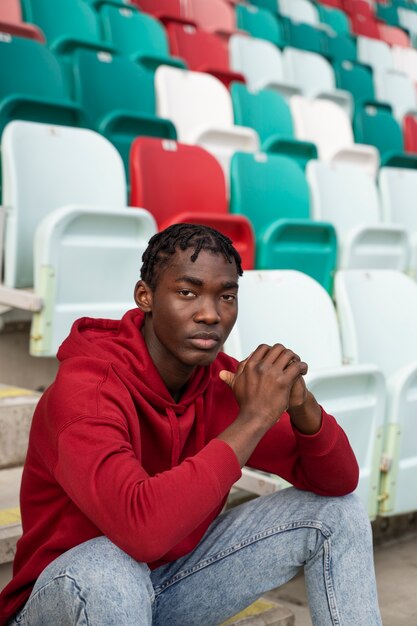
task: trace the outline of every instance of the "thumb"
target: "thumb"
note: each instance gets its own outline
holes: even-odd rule
[[[232,387],[235,378],[235,374],[229,371],[225,370],[221,370],[219,374],[219,378],[231,387]]]

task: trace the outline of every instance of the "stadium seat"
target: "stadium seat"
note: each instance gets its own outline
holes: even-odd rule
[[[2,137],[3,205],[8,207],[5,223],[4,252],[4,285],[11,288],[29,288],[33,286],[33,240],[36,228],[43,218],[56,208],[72,204],[118,207],[126,206],[126,183],[122,162],[115,148],[105,139],[91,130],[18,121],[14,121],[7,125]]]
[[[337,86],[341,89],[350,92],[354,100],[354,105],[363,101],[371,101],[375,99],[373,76],[371,67],[358,62],[343,60],[344,61],[334,62],[333,64]]]
[[[336,228],[338,239],[338,267],[353,269],[391,269],[406,271],[409,266],[410,245],[405,227],[394,223],[384,224],[376,182],[360,168],[343,164],[333,164],[316,161],[310,161],[307,166],[306,173],[311,192],[313,219],[331,222]]]
[[[294,134],[294,129],[289,105],[281,94],[274,90],[266,89],[255,92],[249,91],[245,85],[234,83],[231,87],[231,93],[233,105],[235,123],[239,125],[248,126],[255,129],[260,138],[263,151],[287,155],[293,159],[304,169],[308,160],[317,158],[317,150],[314,144],[297,140]]]
[[[417,84],[417,50],[413,48],[410,48],[398,46],[393,46],[392,50],[394,65],[396,69],[403,72],[408,75],[413,82]]]
[[[297,138],[307,141],[311,141],[317,145],[320,159],[326,161],[350,163],[364,168],[371,176],[375,177],[379,164],[378,150],[373,146],[354,143],[352,127],[348,115],[336,104],[327,100],[308,100],[299,96],[292,96],[290,104]]]
[[[406,152],[417,153],[417,116],[414,114],[404,115],[403,122],[403,132],[405,148]]]
[[[205,31],[192,25],[182,24],[176,22],[172,22],[167,24],[167,30],[170,48],[172,54],[185,60],[187,66],[190,70],[210,73],[217,78],[228,88],[231,82],[236,81],[244,82],[245,80],[242,74],[232,71],[230,67],[228,42],[219,35]]]
[[[229,179],[229,164],[231,156],[237,150],[256,151],[259,146],[259,137],[253,129],[234,125],[233,110],[230,93],[220,81],[212,76],[205,73],[186,71],[161,65],[156,71],[155,80],[158,114],[163,117],[171,119],[175,125],[179,141],[184,143],[201,145],[214,154],[221,163],[225,172],[227,183]]]
[[[403,28],[410,32],[411,36],[417,34],[417,13],[413,10],[406,8],[402,7],[398,7],[398,13],[399,25]]]
[[[336,237],[334,229],[330,224],[323,222],[313,222],[310,217],[309,189],[303,170],[292,160],[285,156],[261,153],[254,154],[236,153],[231,160],[231,186],[230,209],[232,213],[246,216],[251,222],[254,228],[256,239],[256,267],[260,269],[295,269],[305,272],[314,278],[330,291],[332,287],[332,275],[336,261]]]
[[[85,111],[89,127],[101,133],[116,146],[122,156],[127,173],[130,145],[136,136],[153,136],[176,139],[176,129],[170,120],[157,117],[155,113],[156,107],[154,85],[154,71],[141,64],[136,63],[118,55],[112,55],[106,52],[97,52],[79,49],[74,55],[73,64],[73,77],[75,97]]]
[[[341,89],[337,89],[333,68],[327,60],[321,55],[311,52],[304,51],[289,47],[286,47],[283,53],[284,70],[284,74],[287,80],[299,86],[302,91],[303,95],[309,98],[325,98],[334,102],[340,106],[351,116],[353,111],[352,96],[349,92]]]
[[[392,107],[392,111],[398,123],[402,124],[404,116],[408,114],[416,114],[417,110],[417,95],[416,86],[407,75],[394,69],[388,69],[386,70],[374,73],[375,92],[378,100],[386,102]]]
[[[376,7],[376,15],[379,20],[385,22],[389,25],[399,27],[400,25],[397,6],[393,4],[389,4],[377,3],[375,9]]]
[[[380,39],[384,41],[391,46],[410,47],[411,43],[408,34],[403,30],[397,27],[388,25],[378,22],[378,28]]]
[[[210,32],[216,32],[227,37],[236,32],[237,28],[236,23],[236,15],[233,7],[222,0],[186,0],[187,8],[187,16],[197,25],[203,29]]]
[[[154,69],[161,64],[172,65],[178,67],[185,67],[184,63],[179,59],[170,56],[167,36],[161,23],[153,17],[140,12],[134,8],[116,6],[104,4],[100,8],[99,14],[103,31],[104,39],[112,45],[117,52]]]
[[[36,25],[23,22],[20,0],[2,0],[0,7],[0,33],[7,33],[13,35],[37,40],[41,43],[44,43],[45,39],[43,32]]]
[[[350,16],[351,22],[352,33],[359,36],[363,36],[378,39],[380,38],[380,32],[378,22],[372,17],[370,17],[361,13],[353,14]]]
[[[189,17],[186,10],[186,4],[181,0],[131,0],[133,4],[137,6],[141,10],[163,21],[166,19],[169,20],[188,21]]]
[[[329,31],[323,41],[324,45],[323,53],[331,62],[346,60],[355,61],[357,60],[356,39],[349,34],[339,34]]]
[[[417,156],[404,152],[404,142],[401,127],[392,114],[392,110],[390,105],[379,102],[365,103],[356,107],[353,125],[356,141],[375,146],[378,150],[380,154],[381,166],[388,165],[395,167],[406,167],[417,168]]]
[[[243,216],[231,215],[228,211],[228,206],[224,174],[218,161],[209,153],[200,147],[181,144],[171,141],[146,138],[139,138],[133,143],[130,162],[131,174],[131,197],[130,202],[131,206],[145,207],[155,218],[160,231],[173,223],[180,222],[203,223],[219,230],[232,239],[241,256],[244,269],[251,269],[254,265],[254,235],[249,220]]]
[[[357,457],[360,473],[357,493],[364,503],[371,518],[376,517],[379,473],[386,392],[383,377],[374,365],[344,365],[336,313],[330,297],[318,283],[304,274],[294,271],[270,271],[245,272],[239,282],[239,316],[235,327],[225,346],[225,350],[240,360],[246,357],[261,343],[272,345],[278,342],[293,349],[310,366],[306,381],[309,388],[326,410],[333,414],[347,434]]]
[[[344,10],[349,16],[356,16],[361,15],[369,19],[374,19],[375,16],[373,6],[366,0],[343,0],[343,4]]]
[[[415,488],[417,476],[417,359],[417,285],[412,279],[398,272],[389,270],[345,270],[336,274],[335,289],[336,299],[342,334],[344,356],[347,362],[353,364],[374,362],[385,375],[388,391],[388,407],[385,436],[382,478],[380,488],[380,506],[379,513],[385,515],[400,514],[417,510],[417,492]]]
[[[3,34],[0,38],[0,133],[8,122],[14,119],[20,119],[34,121],[56,123],[65,125],[76,126],[85,124],[84,116],[80,106],[70,99],[68,87],[64,78],[61,66],[51,51],[44,45],[34,40]]]
[[[132,286],[138,278],[138,263],[150,239],[156,232],[155,221],[146,210],[120,207],[107,207],[104,203],[102,208],[80,205],[65,206],[57,209],[45,217],[37,228],[34,245],[35,293],[45,304],[41,311],[34,314],[31,328],[30,353],[34,356],[55,356],[59,346],[68,334],[73,322],[80,317],[86,317],[120,319],[124,312],[133,306]]]
[[[284,74],[283,59],[283,53],[275,46],[271,42],[242,35],[233,35],[230,40],[231,65],[234,70],[243,74],[249,89],[256,91],[266,88],[270,88],[278,91],[287,97],[300,93],[300,88],[286,79]]]
[[[294,22],[287,18],[283,18],[284,37],[288,44],[294,48],[321,54],[326,50],[326,41],[327,37],[325,31],[320,28],[304,22]]]
[[[25,19],[39,26],[45,35],[49,47],[56,53],[65,58],[70,55],[78,47],[105,49],[106,45],[102,40],[97,15],[93,8],[84,0],[59,0],[59,11],[54,0],[21,0],[24,11]]]
[[[381,204],[385,221],[402,225],[408,231],[411,243],[411,257],[409,266],[411,275],[417,280],[417,210],[415,200],[417,192],[417,170],[412,169],[389,167],[382,167],[379,173],[379,186],[381,197]]]
[[[251,5],[237,4],[236,9],[237,28],[246,32],[253,37],[260,38],[271,42],[281,48],[286,44],[282,22],[278,17],[270,11]]]
[[[320,21],[318,11],[315,5],[308,0],[279,0],[279,11],[281,15],[285,16],[294,22],[299,22],[309,24],[313,26],[318,26]]]
[[[329,7],[318,4],[317,7],[318,12],[320,21],[322,25],[325,25],[335,33],[341,35],[350,35],[350,26],[348,18],[345,13],[341,10],[336,8]]]
[[[363,64],[371,66],[374,72],[384,71],[388,69],[393,69],[394,65],[390,46],[384,41],[361,36],[357,37],[357,48],[358,60]]]

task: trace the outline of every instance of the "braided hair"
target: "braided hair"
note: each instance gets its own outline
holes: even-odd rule
[[[231,263],[235,261],[237,272],[240,277],[243,273],[240,255],[234,247],[231,239],[211,227],[197,224],[179,223],[170,226],[161,232],[157,233],[150,239],[147,247],[142,257],[141,279],[147,283],[151,289],[155,289],[160,270],[167,264],[171,256],[175,254],[178,248],[183,251],[189,248],[195,249],[189,260],[195,262],[201,250],[206,250],[216,254],[222,254],[227,262]]]

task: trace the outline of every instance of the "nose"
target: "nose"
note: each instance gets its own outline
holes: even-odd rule
[[[217,306],[217,300],[210,298],[199,298],[199,306],[194,316],[194,321],[198,323],[206,323],[207,325],[211,325],[219,323],[221,318]]]

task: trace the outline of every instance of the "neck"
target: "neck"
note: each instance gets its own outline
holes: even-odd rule
[[[163,350],[158,340],[155,335],[151,321],[146,315],[141,331],[146,345],[153,362],[168,390],[177,403],[180,399],[187,383],[196,367],[182,364],[177,361],[173,364],[174,359],[170,360],[169,356]]]

